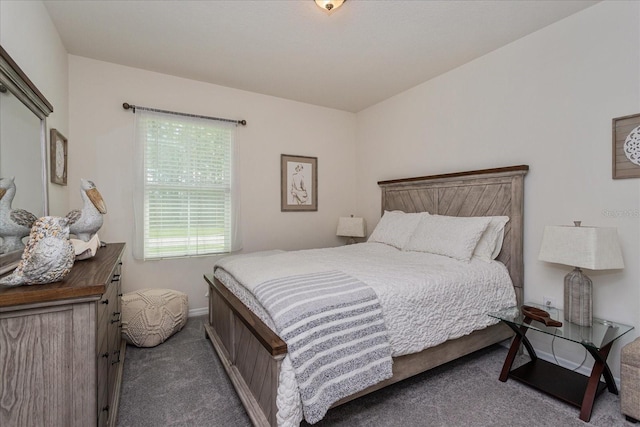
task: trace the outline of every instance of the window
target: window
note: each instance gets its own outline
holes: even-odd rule
[[[134,256],[140,259],[153,259],[223,253],[238,249],[237,238],[234,234],[236,220],[235,215],[233,167],[235,130],[236,124],[196,117],[152,111],[138,107],[136,114],[136,166],[137,174],[134,198],[136,225]]]

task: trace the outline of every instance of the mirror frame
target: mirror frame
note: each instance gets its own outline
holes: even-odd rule
[[[43,214],[48,216],[48,189],[46,155],[46,117],[53,112],[53,107],[0,44],[0,85],[5,87],[40,119],[41,170],[42,174],[43,208]],[[15,268],[21,257],[23,251],[19,250],[5,254],[0,254],[0,275]]]

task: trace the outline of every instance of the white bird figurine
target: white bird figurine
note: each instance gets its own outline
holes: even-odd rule
[[[81,179],[81,194],[84,204],[82,210],[74,210],[65,215],[69,219],[70,233],[76,235],[78,239],[87,242],[93,237],[103,224],[103,220],[102,215],[107,213],[106,205],[100,193],[93,182],[85,179]]]
[[[0,247],[0,253],[6,253],[18,250],[22,250],[25,246],[21,239],[28,235],[33,224],[37,219],[35,215],[23,209],[12,209],[11,205],[16,193],[16,187],[14,181],[15,177],[9,178],[0,178],[0,236],[2,239],[2,244]]]
[[[46,216],[36,220],[31,230],[28,241],[18,265],[12,273],[0,280],[0,285],[11,286],[44,284],[62,280],[71,271],[75,258],[75,251],[69,239],[69,232],[68,219],[61,217]]]

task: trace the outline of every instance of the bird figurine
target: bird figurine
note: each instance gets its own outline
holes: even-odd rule
[[[45,284],[62,280],[70,271],[75,261],[75,251],[69,239],[69,232],[68,219],[63,217],[46,216],[36,220],[30,232],[29,239],[18,264],[13,272],[0,280],[0,285],[11,286]]]
[[[16,193],[15,177],[9,178],[0,178],[0,236],[2,239],[2,243],[0,247],[0,253],[6,253],[24,249],[25,245],[22,241],[23,237],[29,235],[31,227],[36,220],[36,216],[29,212],[23,209],[12,209],[11,205]]]
[[[102,215],[107,213],[106,205],[100,193],[93,182],[85,179],[81,179],[81,195],[84,204],[82,209],[69,212],[66,216],[69,220],[69,229],[70,233],[75,235],[80,240],[87,242],[93,237],[103,224],[103,220]]]

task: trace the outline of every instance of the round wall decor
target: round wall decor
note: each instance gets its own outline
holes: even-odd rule
[[[630,134],[626,137],[624,145],[624,150],[625,154],[629,161],[635,164],[640,166],[640,126],[639,126],[632,130]]]

